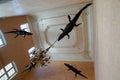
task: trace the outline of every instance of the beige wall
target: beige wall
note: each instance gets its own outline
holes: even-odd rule
[[[21,36],[14,38],[15,35],[13,34],[6,34],[4,35],[5,37],[7,42],[7,46],[0,48],[0,69],[6,65],[11,61],[15,61],[16,64],[18,68],[19,72],[14,78],[13,80],[79,80],[84,79],[83,77],[79,76],[76,78],[74,77],[74,73],[71,71],[67,71],[67,67],[64,66],[64,63],[68,63],[73,65],[74,66],[78,69],[82,71],[82,73],[86,75],[87,76],[89,80],[95,80],[94,77],[94,66],[93,62],[74,62],[58,61],[51,61],[51,63],[45,68],[41,68],[39,62],[36,66],[34,70],[33,68],[31,72],[26,72],[22,74],[21,73],[21,72],[28,63],[30,62],[27,50],[33,46],[34,46],[31,36],[27,36],[24,38]],[[6,31],[12,30],[14,28],[19,28],[20,25],[27,22],[28,18],[25,17],[27,16],[21,16],[17,17],[12,17],[0,19],[0,28],[3,32]]]
[[[19,80],[95,80],[94,75],[94,66],[93,62],[81,62],[77,61],[79,62],[75,61],[76,62],[72,61],[74,62],[70,61],[50,61],[50,65],[49,63],[47,67],[40,67],[39,62],[38,64],[35,68],[34,70],[33,68],[31,72],[28,72],[24,73],[25,76]],[[72,65],[81,71],[83,71],[81,72],[89,78],[87,79],[86,79],[78,75],[76,79],[75,76],[75,75],[72,71],[68,71],[68,68],[63,64],[66,63],[67,63]]]
[[[120,0],[96,0],[92,1],[94,2],[94,25],[95,23],[94,28],[94,45],[95,61],[95,68],[96,80],[120,80],[120,74],[119,76],[120,72]]]
[[[0,49],[0,69],[4,67],[6,65],[12,61],[15,61],[16,64],[20,74],[21,70],[22,71],[26,64],[27,66],[28,62],[30,62],[28,53],[28,49],[32,47],[33,46],[34,46],[32,39],[32,37],[30,36],[26,36],[24,39],[23,36],[18,36],[17,38],[13,38],[16,36],[13,34],[4,34],[7,44],[7,45],[1,48]],[[19,29],[20,25],[27,22],[27,20],[26,16],[18,16],[20,17],[15,17],[1,18],[0,21],[0,29],[4,32],[9,31],[15,28]],[[15,80],[17,80],[16,78]]]

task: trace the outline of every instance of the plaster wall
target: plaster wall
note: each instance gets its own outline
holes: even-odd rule
[[[22,36],[18,36],[17,38],[13,38],[17,35],[13,34],[4,34],[5,40],[6,38],[7,45],[1,48],[0,49],[0,69],[1,69],[11,62],[12,61],[14,61],[15,62],[18,69],[18,74],[15,76],[18,77],[22,75],[19,75],[19,73],[21,73],[25,66],[30,62],[28,53],[28,49],[29,49],[34,46],[33,41],[31,36],[26,36],[25,38]],[[2,31],[3,32],[11,31],[11,30],[16,28],[19,29],[20,29],[20,25],[28,22],[26,16],[13,16],[15,17],[11,17],[1,18],[0,21],[0,28]],[[17,80],[17,78],[14,78],[14,80]]]
[[[94,20],[94,46],[95,62],[95,68],[96,80],[120,80],[120,75],[119,77],[120,71],[119,72],[120,66],[120,13],[119,15],[120,11],[120,0],[95,0],[93,1],[94,5],[93,4],[94,8],[93,10]]]
[[[44,67],[40,67],[40,66],[38,63],[35,68],[36,69],[32,69],[31,72],[27,72],[23,74],[26,75],[22,78],[20,79],[23,80],[95,80],[94,73],[94,63],[92,62],[88,62],[72,61],[50,61],[50,65],[49,63],[48,66]],[[88,79],[85,79],[85,78],[78,75],[77,74],[77,78],[75,78],[75,74],[70,70],[68,72],[68,68],[63,64],[66,63],[72,65],[79,70],[83,72],[81,73],[88,77]]]

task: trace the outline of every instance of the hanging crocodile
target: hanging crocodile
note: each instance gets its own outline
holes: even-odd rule
[[[32,35],[32,33],[22,30],[14,29],[12,31],[4,32],[5,34],[10,33],[16,34],[17,35],[13,38],[19,37],[17,36],[22,35],[25,37],[27,36],[25,35]]]
[[[69,40],[70,37],[69,34],[72,30],[74,27],[75,26],[76,27],[80,25],[81,23],[80,24],[76,24],[77,21],[82,12],[89,6],[93,4],[91,3],[88,4],[81,9],[75,16],[71,21],[71,17],[68,15],[69,22],[66,26],[65,29],[62,29],[61,27],[62,32],[59,36],[57,40],[60,41],[63,37],[67,35]]]

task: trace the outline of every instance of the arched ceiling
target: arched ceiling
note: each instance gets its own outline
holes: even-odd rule
[[[34,39],[39,37],[43,46],[41,47],[45,49],[47,48],[56,40],[61,32],[60,28],[64,28],[65,26],[69,21],[67,17],[67,15],[70,15],[72,19],[74,15],[87,3],[91,2],[93,0],[11,0],[7,2],[0,4],[0,17],[16,16],[23,15],[31,15],[35,17],[36,17],[36,21],[35,24],[32,24],[33,28],[37,28],[38,30],[34,33],[37,33],[37,35]],[[92,33],[91,14],[91,8],[87,8],[89,9],[85,10],[79,19],[77,23],[83,23],[79,26],[74,28],[70,34],[70,39],[66,38],[68,37],[66,36],[60,41],[59,42],[57,41],[54,46],[50,49],[49,53],[52,57],[53,60],[70,60],[75,61],[73,60],[82,61],[89,61],[93,60],[90,58],[93,57],[92,50]]]
[[[92,34],[90,30],[91,25],[92,25],[90,21],[91,19],[91,8],[89,8],[85,10],[79,18],[77,22],[77,24],[79,23],[83,23],[77,27],[76,27],[69,33],[70,37],[70,39],[66,36],[61,40],[56,42],[53,47],[49,50],[49,54],[51,55],[53,60],[62,60],[83,61],[90,61],[92,60],[91,56],[92,48],[91,50],[92,45],[91,40],[92,42],[92,38],[89,36],[92,36]],[[39,32],[39,33],[44,50],[45,49],[49,47],[55,41],[56,41],[58,37],[62,31],[59,29],[62,28],[64,29],[66,25],[69,21],[68,17],[66,16],[70,15],[72,19],[78,11],[84,6],[88,3],[81,3],[83,4],[78,3],[80,4],[75,4],[67,6],[56,8],[46,11],[40,12],[32,15],[36,16],[38,22]],[[93,58],[93,55],[92,56]]]

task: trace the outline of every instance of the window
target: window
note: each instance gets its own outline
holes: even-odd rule
[[[35,57],[35,53],[37,53],[38,49],[34,47],[33,47],[28,50],[28,51],[30,58],[31,59]]]
[[[3,34],[1,30],[0,31],[0,48],[6,45],[6,41]]]
[[[16,66],[13,60],[11,63],[10,63],[0,70],[0,80],[10,80],[16,75],[18,71]]]
[[[20,25],[20,29],[24,30],[28,32],[30,32],[29,26],[28,23],[27,23]]]
[[[0,76],[1,76],[5,73],[4,69],[1,69],[0,72]]]

